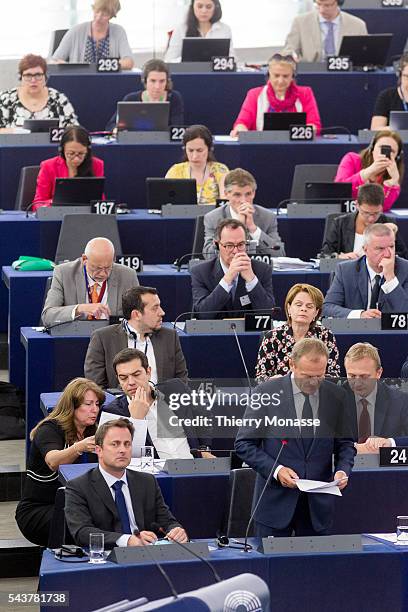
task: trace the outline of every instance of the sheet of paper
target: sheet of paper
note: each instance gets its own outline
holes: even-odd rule
[[[338,486],[339,481],[327,482],[318,481],[314,480],[302,479],[298,479],[296,482],[297,487],[302,491],[308,493],[322,493],[340,496],[342,495]]]
[[[371,533],[369,534],[365,534],[366,536],[371,537],[377,540],[388,541],[386,542],[396,543],[397,541],[397,537],[396,533]]]
[[[130,417],[126,417],[131,421],[135,428],[134,436],[132,443],[132,457],[141,457],[141,447],[146,445],[147,424],[147,420],[135,419]],[[113,420],[120,418],[119,415],[103,411],[101,414],[99,424],[102,424],[108,421]]]
[[[136,471],[146,472],[156,474],[163,471],[164,463],[165,465],[165,460],[155,459],[153,463],[153,467],[149,468],[141,467],[141,458],[132,458],[131,463],[127,468]]]

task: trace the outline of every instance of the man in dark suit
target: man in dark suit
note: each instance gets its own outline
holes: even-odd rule
[[[157,386],[151,385],[151,371],[146,354],[136,349],[124,349],[115,356],[113,363],[113,368],[117,375],[119,383],[125,395],[119,397],[103,408],[106,412],[130,418],[136,429],[137,440],[141,440],[140,446],[154,446],[155,456],[162,459],[193,458],[190,449],[199,449],[203,457],[208,458],[212,457],[209,446],[211,441],[209,436],[199,440],[194,427],[189,424],[193,417],[191,407],[182,405],[173,413],[168,404],[168,398],[189,394],[189,388],[179,379],[174,379]],[[174,416],[181,419],[181,427],[171,421]],[[190,419],[185,426],[184,419]]]
[[[333,281],[326,295],[323,306],[322,314],[327,317],[342,318],[380,318],[382,312],[408,312],[408,261],[395,256],[395,238],[394,231],[386,225],[376,223],[366,228],[364,232],[364,249],[365,255],[357,260],[344,262],[338,265]]]
[[[182,542],[188,541],[186,533],[165,504],[160,489],[154,476],[150,474],[126,470],[131,460],[131,452],[134,429],[131,423],[125,418],[107,422],[99,427],[95,436],[95,451],[98,456],[99,466],[72,480],[67,483],[65,497],[65,515],[68,527],[77,545],[84,547],[89,546],[89,534],[103,532],[105,548],[112,548],[116,546],[141,546],[153,543],[158,539],[152,528],[152,523],[158,523],[168,534],[169,538]]]
[[[264,411],[247,409],[246,417],[263,418],[263,428],[249,422],[239,430],[235,444],[236,452],[257,474],[254,501],[258,498],[273,468],[273,477],[265,492],[255,516],[255,532],[257,536],[291,536],[293,531],[299,536],[329,534],[334,514],[334,496],[328,494],[300,492],[296,484],[297,479],[309,479],[321,481],[338,481],[339,489],[344,489],[353,465],[355,450],[352,437],[345,436],[348,424],[343,422],[345,394],[343,390],[332,383],[324,381],[328,357],[328,350],[322,341],[312,338],[305,338],[294,345],[290,362],[291,374],[265,382],[256,389],[257,397],[271,398]],[[266,420],[276,416],[288,423],[285,427],[272,427]],[[283,445],[280,462],[275,462]]]
[[[356,445],[357,453],[378,452],[380,447],[403,446],[408,445],[408,395],[400,390],[391,387],[381,380],[382,370],[380,358],[377,348],[368,343],[358,343],[349,348],[344,363],[348,380],[344,387],[347,392],[351,423],[354,438],[358,441]]]
[[[135,271],[123,265],[114,263],[115,254],[113,242],[103,237],[98,237],[89,241],[82,256],[76,260],[61,264],[54,269],[51,286],[48,292],[42,314],[43,325],[51,325],[57,321],[68,321],[77,317],[82,318],[108,319],[110,315],[122,316],[122,295],[128,288],[139,285],[137,276]]]
[[[168,379],[179,378],[187,383],[188,374],[185,360],[176,330],[163,327],[162,323],[164,314],[157,290],[151,287],[137,286],[129,289],[122,295],[122,306],[124,321],[120,324],[109,326],[95,331],[92,335],[85,359],[84,370],[85,376],[95,382],[103,388],[112,388],[117,387],[117,378],[113,368],[113,359],[118,352],[127,347],[136,348],[144,352],[147,356],[151,370],[151,379],[153,383],[161,382]]]
[[[191,271],[193,302],[193,310],[198,314],[198,318],[210,319],[236,317],[238,312],[250,310],[270,310],[275,304],[272,286],[272,269],[267,264],[250,259],[246,251],[247,247],[247,234],[246,229],[242,222],[234,219],[225,219],[217,226],[215,244],[219,252],[219,256],[208,261],[200,263],[193,267]]]
[[[393,219],[383,214],[384,190],[382,186],[376,183],[368,183],[359,187],[355,213],[349,213],[338,216],[332,220],[330,224],[326,225],[321,254],[325,256],[337,254],[339,259],[357,259],[363,255],[363,233],[366,228],[374,223],[390,223],[396,234],[396,255],[408,259],[408,251],[404,241],[400,235]]]
[[[244,169],[237,168],[226,174],[224,182],[224,190],[228,204],[223,205],[208,213],[204,217],[204,223],[205,231],[203,253],[208,257],[212,257],[216,254],[214,240],[218,224],[224,219],[232,218],[240,220],[245,225],[250,238],[256,245],[256,252],[260,254],[264,253],[276,257],[285,255],[284,245],[279,234],[276,214],[271,210],[254,204],[257,185],[254,176]]]

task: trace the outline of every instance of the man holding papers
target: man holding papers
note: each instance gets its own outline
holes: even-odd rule
[[[271,471],[273,475],[270,485],[266,489],[255,516],[255,532],[257,536],[264,537],[270,535],[281,537],[290,536],[327,535],[332,527],[334,508],[334,497],[322,489],[318,492],[303,493],[297,485],[298,479],[330,482],[337,481],[340,490],[345,488],[353,466],[355,451],[352,437],[348,433],[349,426],[344,420],[345,392],[333,383],[324,381],[328,357],[327,348],[321,340],[306,337],[294,345],[290,362],[291,374],[262,383],[253,393],[269,395],[269,405],[264,404],[264,409],[255,411],[258,418],[264,416],[264,428],[243,427],[239,430],[235,445],[238,455],[257,472],[255,498],[257,500]],[[268,425],[276,414],[280,428]],[[251,409],[247,409],[246,417],[250,417]],[[282,449],[279,459],[277,454]],[[305,489],[304,482],[300,486]]]

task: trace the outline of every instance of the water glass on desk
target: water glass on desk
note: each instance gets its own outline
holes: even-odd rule
[[[104,552],[104,533],[91,533],[89,536],[89,563],[96,564],[106,563]]]
[[[397,516],[397,544],[402,545],[408,545],[408,516]]]
[[[141,447],[141,469],[149,470],[153,470],[154,468],[154,447],[152,446],[145,446]]]

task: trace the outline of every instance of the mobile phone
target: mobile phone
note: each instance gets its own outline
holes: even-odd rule
[[[380,150],[381,154],[391,159],[391,153],[392,149],[390,145],[381,145]]]

